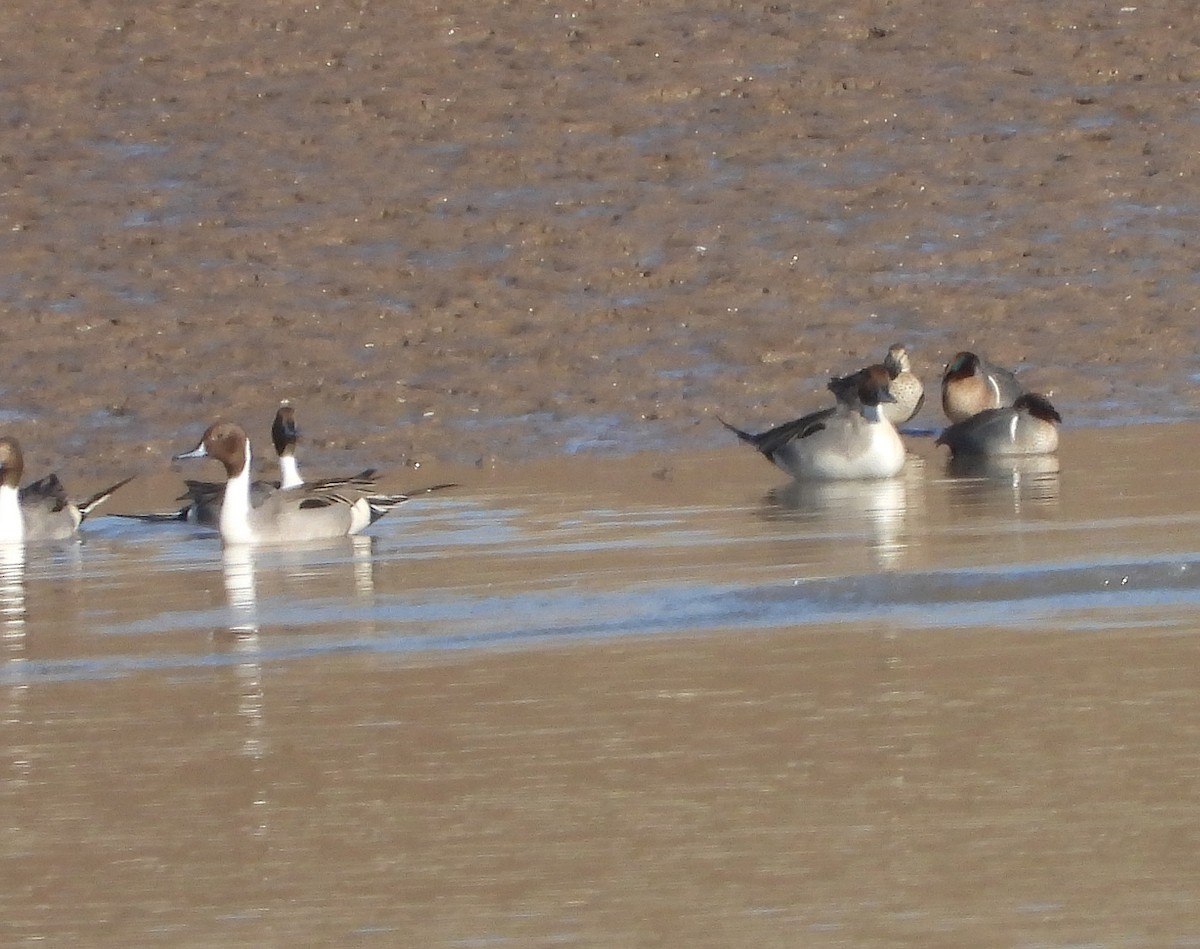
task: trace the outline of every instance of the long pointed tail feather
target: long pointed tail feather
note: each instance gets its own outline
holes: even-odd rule
[[[105,501],[120,488],[132,481],[135,476],[131,476],[97,493],[91,497],[76,505],[79,511],[82,519],[87,517],[94,509]]]
[[[365,499],[371,511],[371,523],[383,516],[395,507],[417,496],[451,488],[459,487],[458,483],[443,483],[409,491],[402,494],[390,495],[376,494],[368,495]]]
[[[726,421],[718,415],[716,418],[724,427],[735,434],[738,438],[751,444],[756,445],[757,435],[740,429]]]
[[[152,523],[184,522],[188,520],[188,513],[190,506],[178,510],[169,512],[133,513],[122,513],[107,515],[112,517],[136,520],[141,522]]]

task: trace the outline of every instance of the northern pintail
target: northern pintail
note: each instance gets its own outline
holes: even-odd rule
[[[893,401],[888,385],[888,373],[881,366],[868,368],[858,384],[856,406],[843,404],[816,412],[758,434],[745,432],[721,420],[723,424],[743,440],[753,445],[773,463],[798,480],[844,480],[889,478],[897,474],[905,462],[905,448],[895,428],[882,412],[882,406]]]
[[[297,543],[331,539],[356,534],[415,494],[426,493],[455,486],[451,484],[433,485],[412,494],[387,495],[344,480],[334,485],[328,483],[306,484],[292,489],[270,489],[253,498],[249,473],[251,460],[250,442],[243,429],[234,423],[221,421],[210,426],[194,450],[177,455],[175,459],[214,458],[224,465],[227,476],[218,524],[223,541],[227,543]]]
[[[276,412],[271,429],[272,442],[278,458],[281,478],[278,482],[256,480],[251,483],[251,501],[255,504],[276,489],[289,490],[303,486],[306,482],[300,472],[295,452],[299,436],[294,407],[286,399]],[[211,527],[218,527],[225,483],[186,479],[187,492],[178,499],[191,502],[176,515],[181,519]],[[347,488],[371,493],[377,474],[376,469],[369,468],[355,474],[328,478],[313,483],[314,487],[325,489]]]
[[[892,424],[897,426],[907,423],[920,411],[924,402],[924,389],[920,379],[912,372],[910,357],[904,344],[895,343],[890,347],[882,364],[875,364],[887,372],[889,378],[888,389],[895,401],[883,404],[883,413]],[[831,377],[828,387],[839,403],[855,406],[858,388],[867,371],[876,367],[867,367],[844,377]]]
[[[300,437],[295,415],[295,409],[288,400],[284,400],[277,411],[271,427],[272,442],[278,458],[280,469],[280,482],[253,482],[267,488],[280,488],[286,490],[302,486],[307,483],[300,472],[296,456],[296,447]],[[324,479],[316,483],[326,486],[348,485],[365,487],[376,480],[377,470],[369,468],[355,474]],[[212,483],[218,495],[224,487],[224,483]],[[197,485],[202,482],[189,482]]]
[[[299,436],[294,407],[285,399],[275,414],[271,429],[272,440],[280,465],[280,481],[255,480],[250,485],[252,503],[256,503],[268,494],[277,489],[289,490],[306,484],[298,468],[295,452]],[[183,507],[173,511],[122,515],[117,516],[152,522],[182,521],[212,528],[218,528],[225,483],[185,478],[186,492],[176,500],[187,502]],[[370,491],[377,473],[375,469],[367,469],[356,474],[325,479],[315,483],[326,488],[352,488]]]
[[[65,539],[72,536],[86,517],[118,489],[132,480],[131,476],[79,503],[70,502],[56,473],[51,474],[23,488],[18,487],[25,467],[19,442],[13,437],[1,437],[0,442],[0,542],[15,543]]]
[[[1056,423],[1062,422],[1060,414],[1044,396],[1032,393],[1026,393],[1017,397],[1012,406],[985,410],[946,428],[934,443],[948,446],[953,456],[962,455],[1001,456],[1049,454],[1057,450],[1059,439]]]
[[[286,399],[276,412],[271,431],[273,444],[279,460],[281,477],[279,485],[280,489],[290,489],[304,485],[304,480],[300,474],[295,454],[295,450],[299,435],[295,419],[295,410]]]
[[[958,352],[947,365],[942,380],[942,402],[945,413],[951,422],[960,422],[984,410],[1011,406],[1024,390],[1013,372],[989,363],[972,352]]]

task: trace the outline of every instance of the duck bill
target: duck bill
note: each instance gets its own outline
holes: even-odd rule
[[[208,453],[203,442],[190,451],[172,456],[172,460],[183,460],[208,457]]]

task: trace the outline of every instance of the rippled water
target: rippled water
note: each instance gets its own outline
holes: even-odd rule
[[[1200,571],[1196,513],[1180,500],[1196,461],[1194,426],[1072,431],[1057,464],[951,473],[923,440],[903,479],[881,485],[789,486],[751,452],[555,462],[544,468],[495,476],[414,503],[353,542],[301,550],[224,551],[211,535],[99,517],[81,543],[8,557],[0,566],[3,707],[4,921],[7,942],[224,945],[371,942],[390,945],[1069,945],[1192,944],[1198,939],[1194,840],[1200,707],[1194,686]]]

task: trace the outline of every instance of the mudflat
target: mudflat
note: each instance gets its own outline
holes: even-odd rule
[[[278,400],[297,402],[308,458],[320,469],[433,461],[489,465],[543,454],[719,446],[715,410],[749,425],[780,421],[825,401],[824,378],[878,359],[890,342],[906,341],[930,384],[953,352],[969,347],[1021,371],[1028,386],[1051,393],[1069,423],[1190,417],[1196,410],[1195,246],[1200,140],[1197,12],[1187,3],[1098,7],[1087,2],[887,5],[872,2],[517,4],[132,3],[53,5],[15,0],[0,17],[4,276],[0,277],[3,427],[25,440],[31,472],[49,466],[97,478],[159,468],[217,415],[242,420],[260,446]],[[936,398],[915,424],[941,424]]]

